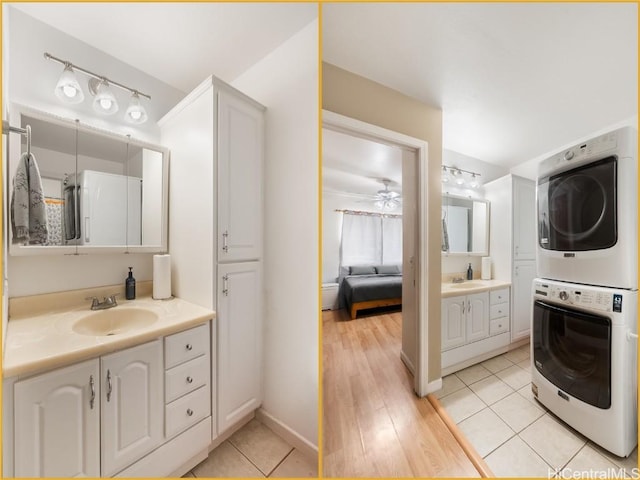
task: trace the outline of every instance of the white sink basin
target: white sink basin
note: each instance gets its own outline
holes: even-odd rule
[[[157,314],[148,310],[137,308],[116,307],[106,310],[98,311],[89,314],[75,322],[72,327],[73,331],[79,334],[91,336],[107,336],[120,334],[146,327],[154,323],[158,320]]]
[[[470,281],[466,281],[462,283],[450,284],[449,288],[458,289],[466,289],[482,287],[486,286],[486,284],[482,282],[478,281],[472,281],[474,280]]]

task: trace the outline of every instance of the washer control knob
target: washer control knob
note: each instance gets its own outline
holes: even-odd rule
[[[567,300],[569,296],[567,292],[565,291],[560,291],[559,296],[560,299],[564,301],[566,301]]]
[[[567,161],[571,160],[574,156],[574,152],[572,150],[568,150],[564,155],[564,159]]]

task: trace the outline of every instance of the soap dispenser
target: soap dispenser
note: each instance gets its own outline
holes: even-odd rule
[[[471,264],[472,263],[469,263],[466,276],[467,276],[467,280],[472,280],[473,278],[473,270]]]
[[[125,295],[127,300],[132,300],[136,298],[136,281],[132,273],[132,267],[129,267],[129,272],[125,282]]]

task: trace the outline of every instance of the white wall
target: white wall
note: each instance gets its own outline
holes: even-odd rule
[[[318,218],[318,21],[315,20],[233,82],[234,86],[266,106],[265,207],[265,333],[264,410],[315,448],[318,444],[318,323],[319,319]]]

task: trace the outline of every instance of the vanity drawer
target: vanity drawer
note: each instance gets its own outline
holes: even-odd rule
[[[197,358],[172,368],[165,372],[165,402],[168,403],[206,384],[209,378],[209,355],[202,355]]]
[[[489,330],[489,335],[491,336],[506,332],[509,330],[509,317],[503,317],[490,321]]]
[[[169,336],[165,338],[165,368],[170,368],[202,355],[208,352],[210,339],[209,332],[209,323]]]
[[[490,305],[498,304],[500,303],[509,302],[509,288],[505,288],[503,289],[499,289],[490,291]]]
[[[490,306],[490,318],[491,320],[503,317],[509,317],[509,303],[502,303],[500,304]]]
[[[165,407],[165,434],[166,438],[170,438],[198,422],[202,419],[210,415],[210,400],[209,389],[204,386],[176,400]]]

